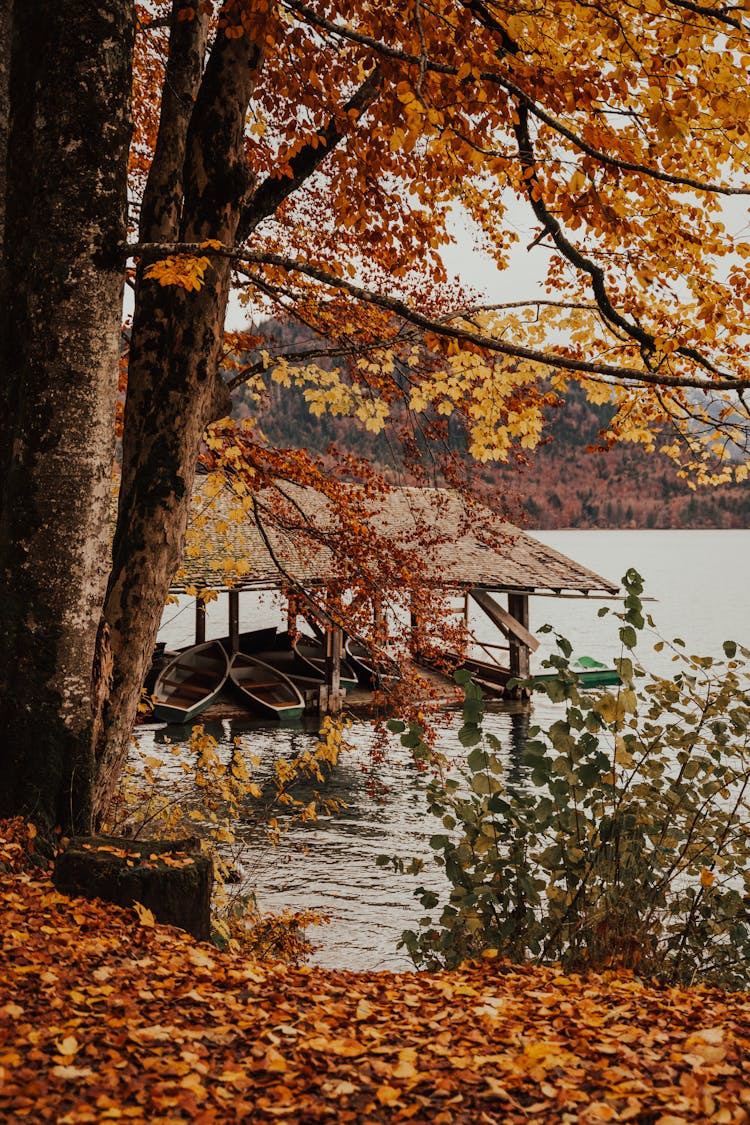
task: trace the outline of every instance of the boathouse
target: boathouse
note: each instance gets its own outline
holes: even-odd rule
[[[346,574],[337,550],[340,517],[334,505],[315,489],[279,483],[278,488],[255,494],[218,485],[211,477],[199,477],[193,496],[192,515],[183,565],[171,591],[195,595],[195,644],[206,640],[206,604],[202,595],[208,590],[228,594],[228,633],[230,648],[239,648],[240,599],[244,591],[279,591],[289,598],[290,621],[301,612],[328,645],[330,676],[319,702],[322,710],[335,710],[339,702],[337,666],[342,649],[342,630],[326,611],[326,591]],[[402,487],[368,497],[362,490],[351,488],[347,493],[363,529],[376,530],[382,551],[416,548],[420,582],[464,600],[466,621],[470,602],[479,607],[507,639],[507,655],[503,669],[506,678],[529,675],[529,656],[539,645],[530,628],[529,598],[534,594],[591,599],[617,597],[618,586],[542,543],[489,510],[449,489]],[[371,555],[369,580],[373,589],[393,581],[392,576],[380,579],[375,558]]]

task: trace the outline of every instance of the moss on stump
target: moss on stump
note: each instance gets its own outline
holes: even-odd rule
[[[150,910],[157,921],[181,927],[199,940],[210,940],[210,903],[213,875],[211,860],[200,852],[198,839],[191,838],[174,841],[136,841],[103,836],[74,837],[56,859],[53,878],[56,887],[62,893],[100,899],[122,906],[131,906],[137,902]]]

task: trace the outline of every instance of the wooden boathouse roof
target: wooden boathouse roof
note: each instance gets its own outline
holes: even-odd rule
[[[468,505],[458,493],[449,489],[403,487],[365,502],[362,493],[352,491],[358,503],[365,503],[367,521],[400,548],[419,543],[419,567],[426,583],[456,590],[480,589],[509,592],[612,596],[618,593],[618,585],[586,568],[499,517],[481,504]],[[326,584],[341,574],[330,545],[331,532],[335,540],[336,514],[330,502],[314,489],[284,484],[281,519],[267,516],[271,505],[278,506],[278,494],[236,495],[226,486],[218,488],[211,478],[199,477],[194,491],[191,521],[183,565],[172,586],[175,592],[189,588],[234,589],[273,589],[285,587],[290,579],[308,589]],[[320,530],[329,534],[329,543],[320,543]]]

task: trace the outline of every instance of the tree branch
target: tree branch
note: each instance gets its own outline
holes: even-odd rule
[[[562,352],[546,352],[517,345],[425,315],[398,298],[379,293],[337,276],[318,266],[274,253],[255,252],[227,247],[217,250],[200,243],[163,244],[141,243],[124,246],[122,251],[129,256],[184,254],[202,256],[217,256],[252,265],[268,265],[307,277],[333,289],[345,292],[355,299],[390,312],[404,320],[436,335],[475,345],[485,350],[536,363],[549,368],[609,377],[618,382],[640,383],[649,385],[694,388],[705,392],[750,390],[750,378],[736,378],[718,370],[714,378],[671,374],[580,359]]]
[[[625,171],[641,174],[651,179],[712,194],[750,196],[750,187],[735,187],[707,182],[684,176],[677,176],[637,162],[625,160],[595,148],[539,105],[529,94],[510,79],[492,71],[479,71],[479,80],[498,86],[527,105],[530,113],[598,163]],[[380,56],[411,65],[419,69],[422,62],[419,56],[388,45],[375,38],[321,17],[300,0],[284,0],[285,6],[319,29],[371,49]],[[436,74],[458,76],[458,67],[433,61],[425,61],[425,69]]]
[[[174,0],[170,20],[169,49],[156,146],[143,197],[139,223],[140,237],[144,240],[155,241],[178,236],[183,199],[183,178],[186,138],[195,100],[201,79],[208,36],[208,18],[195,13],[194,0]],[[180,18],[182,11],[193,11],[193,19]]]
[[[268,177],[256,190],[243,212],[236,241],[243,243],[263,219],[274,213],[283,201],[296,191],[314,172],[329,154],[351,130],[353,126],[380,94],[383,80],[381,71],[376,67],[342,108],[333,116],[324,130],[317,134],[317,144],[306,146],[289,161],[292,176]]]
[[[741,20],[731,16],[726,8],[719,8],[695,3],[690,0],[668,0],[669,4],[674,7],[690,11],[719,21],[738,30],[743,30],[743,24]]]
[[[580,252],[565,236],[562,226],[545,205],[537,173],[537,167],[528,126],[526,107],[523,103],[518,109],[518,121],[514,126],[519,148],[519,158],[526,172],[527,195],[533,211],[564,257],[575,267],[589,275],[596,302],[603,319],[612,327],[616,327],[639,344],[642,358],[647,368],[651,369],[652,358],[656,353],[656,341],[653,335],[620,314],[613,305],[607,292],[604,270]],[[696,349],[681,346],[676,349],[676,353],[717,375],[717,368]]]

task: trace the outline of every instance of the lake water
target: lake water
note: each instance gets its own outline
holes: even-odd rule
[[[292,828],[280,848],[272,849],[249,832],[243,875],[255,888],[262,909],[315,908],[330,916],[331,922],[309,934],[319,948],[313,960],[320,965],[339,968],[397,970],[411,968],[410,960],[395,946],[403,929],[415,926],[422,912],[412,893],[418,882],[440,886],[441,872],[431,867],[417,879],[398,876],[374,865],[377,854],[429,857],[428,839],[437,828],[423,805],[424,781],[393,736],[377,775],[388,792],[382,800],[372,795],[364,781],[374,735],[370,725],[360,721],[349,732],[354,748],[333,771],[326,793],[347,805],[339,814]],[[619,580],[630,566],[638,570],[646,580],[645,595],[656,599],[647,607],[662,638],[682,637],[689,653],[720,655],[723,640],[731,638],[750,648],[750,531],[652,531],[573,531],[533,532],[535,537],[609,579]],[[574,653],[594,657],[608,663],[618,654],[617,621],[596,615],[600,601],[531,598],[531,630],[547,622],[574,642]],[[227,750],[237,734],[249,752],[261,756],[260,779],[270,774],[277,757],[288,758],[315,744],[316,731],[308,724],[279,729],[258,722],[226,723],[212,724],[210,731]],[[501,739],[509,772],[515,772],[530,716],[516,703],[489,711],[484,725]],[[192,601],[167,609],[161,638],[171,645],[190,643],[193,628]],[[269,594],[262,603],[243,606],[242,628],[282,620],[282,609]],[[164,728],[142,730],[140,737],[144,752],[164,756]],[[208,636],[226,633],[226,604],[209,606]],[[641,652],[642,661],[655,672],[669,672],[671,658],[667,649],[658,655]],[[535,698],[531,721],[545,724],[554,714],[553,706]],[[443,743],[458,752],[455,717],[444,730]],[[535,658],[537,664],[554,645],[547,637]],[[495,640],[491,628],[481,627],[483,640]],[[166,731],[175,738],[180,727]],[[302,787],[299,797],[310,796]]]

